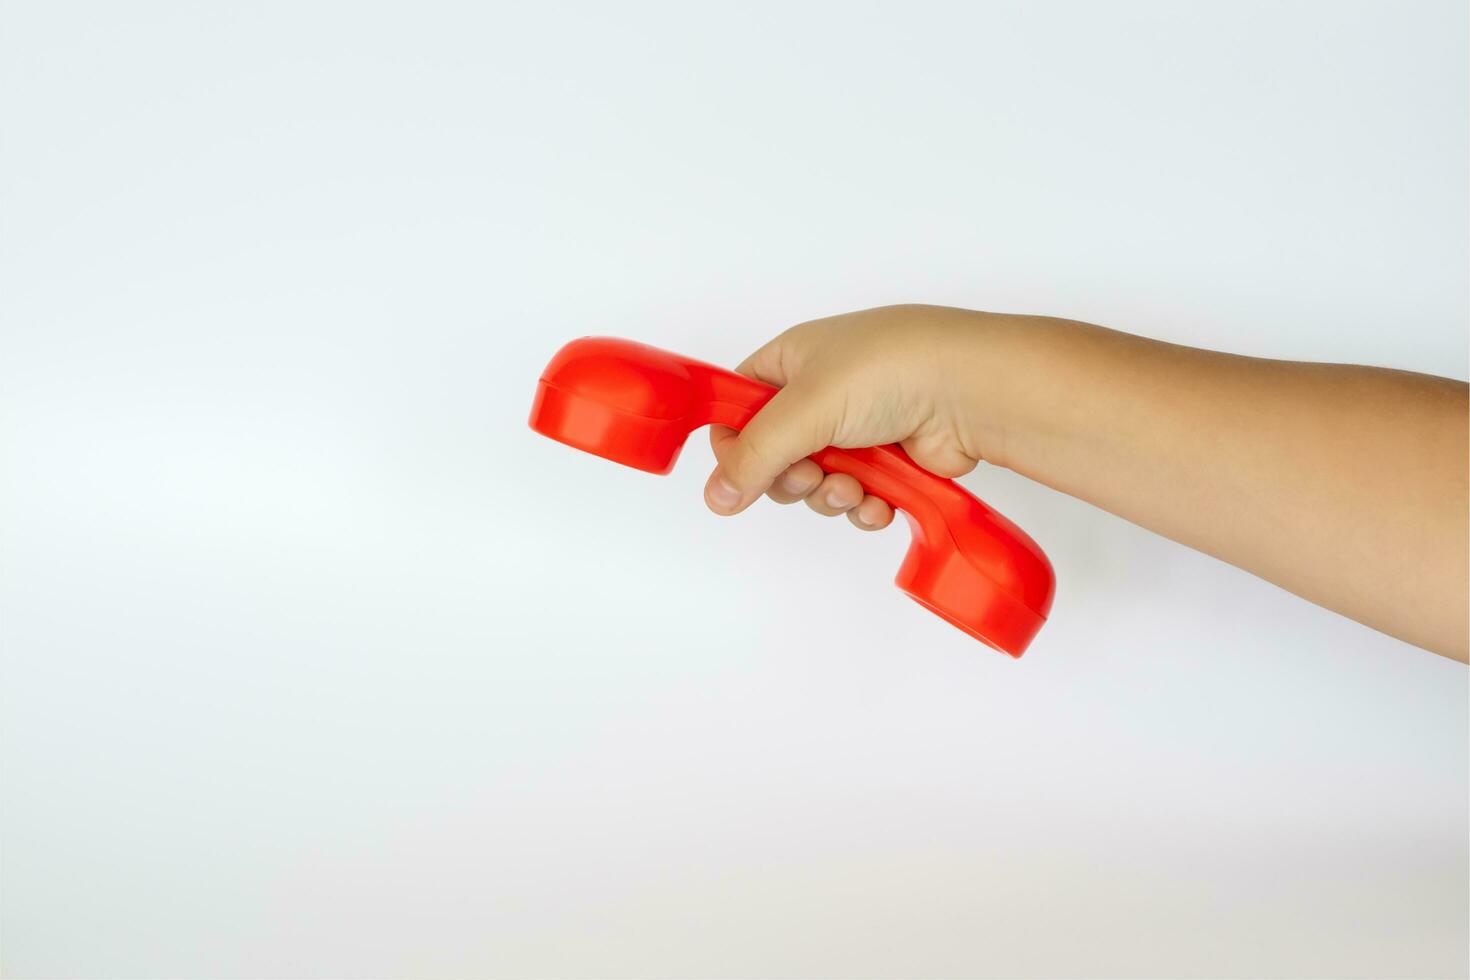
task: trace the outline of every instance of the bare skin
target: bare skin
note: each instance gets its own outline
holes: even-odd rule
[[[1463,663],[1467,657],[1467,534],[1467,383],[1384,368],[1267,360],[1177,346],[1074,321],[925,306],[894,306],[811,321],[791,328],[751,355],[737,370],[783,388],[741,433],[718,427],[710,433],[718,464],[706,486],[706,502],[717,514],[737,514],[764,493],[782,504],[801,500],[823,515],[845,514],[859,529],[878,530],[892,522],[893,510],[846,475],[824,475],[806,456],[828,445],[852,448],[899,441],[918,464],[943,477],[963,476],[983,458],[1230,563],[1359,622]]]

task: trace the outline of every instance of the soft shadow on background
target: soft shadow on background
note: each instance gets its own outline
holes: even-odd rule
[[[890,587],[908,531],[871,535],[771,504],[722,522],[699,499],[711,457],[700,433],[669,479],[628,471],[533,436],[523,424],[538,371],[562,341],[612,332],[729,364],[793,321],[884,303],[916,301],[1077,317],[1185,343],[1277,357],[1366,362],[1465,378],[1467,353],[1466,12],[1460,3],[530,4],[341,3],[215,5],[7,3],[0,15],[0,737],[0,968],[12,976],[1446,976],[1467,971],[1467,695],[1465,668],[1372,632],[1076,502],[984,466],[965,481],[1048,549],[1060,579],[1053,621],[1019,663],[988,652]]]

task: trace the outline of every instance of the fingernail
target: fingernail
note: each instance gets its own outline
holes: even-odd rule
[[[713,481],[709,486],[708,493],[710,501],[721,508],[729,510],[735,508],[739,503],[741,498],[739,491],[722,477]]]
[[[871,521],[859,511],[854,511],[856,519],[862,526],[870,528],[874,526],[873,522]]]
[[[831,491],[826,496],[826,501],[829,507],[836,508],[841,508],[843,505],[840,493],[836,491]]]
[[[789,472],[782,475],[782,486],[789,492],[795,494],[800,494],[805,492],[811,487],[811,483],[808,479],[804,479],[792,473]]]

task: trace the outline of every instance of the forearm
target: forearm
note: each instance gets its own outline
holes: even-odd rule
[[[1414,643],[1461,660],[1466,659],[1467,533],[1467,397],[1464,383],[1385,369],[1263,360],[1175,346],[1071,321],[1017,317],[990,332],[972,367],[982,375],[975,439],[988,459],[1251,572],[1315,602]]]

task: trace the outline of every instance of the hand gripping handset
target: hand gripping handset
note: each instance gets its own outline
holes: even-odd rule
[[[888,501],[908,518],[913,541],[894,581],[901,590],[955,626],[1002,652],[1019,658],[1044,623],[1052,601],[1055,577],[1045,554],[1022,530],[952,481],[935,476],[914,463],[898,445],[856,449],[825,448],[811,457],[825,472],[851,474],[868,493]],[[711,423],[742,429],[777,389],[716,366],[623,339],[591,337],[571,341],[555,354],[540,378],[529,421],[535,431],[573,447],[655,474],[669,473],[690,431]]]

